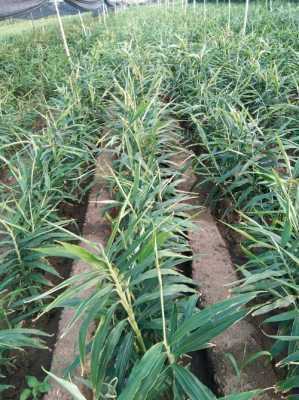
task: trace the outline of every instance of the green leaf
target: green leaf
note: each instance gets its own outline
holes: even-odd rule
[[[193,315],[192,318],[189,318],[180,325],[176,332],[173,336],[171,342],[173,343],[184,338],[192,331],[201,327],[205,324],[215,321],[215,323],[222,318],[230,313],[235,312],[241,305],[245,304],[254,298],[257,295],[254,293],[250,293],[252,294],[239,295],[207,307]]]
[[[20,400],[26,400],[30,398],[31,396],[31,390],[27,388],[23,390],[20,396]]]
[[[9,385],[4,385],[0,384],[0,393],[8,389],[13,388],[13,386]]]
[[[125,337],[120,347],[119,346],[119,351],[116,358],[115,367],[115,374],[118,378],[118,388],[122,388],[126,372],[129,367],[130,363],[130,359],[133,348],[134,341],[132,332],[129,332]]]
[[[277,365],[279,366],[283,366],[293,362],[296,363],[294,362],[298,363],[299,361],[299,351],[297,351],[289,355],[280,361]]]
[[[139,400],[146,399],[147,393],[154,387],[156,382],[159,377],[164,366],[166,355],[163,351],[163,344],[159,343],[150,348],[144,355],[140,361],[134,366],[124,390],[119,394],[118,400]]]
[[[215,321],[212,325],[203,325],[200,329],[196,330],[181,340],[177,345],[174,352],[177,355],[182,355],[186,353],[203,349],[208,347],[208,343],[214,338],[220,334],[232,325],[241,319],[247,314],[246,310],[240,310],[231,314],[223,315],[223,319],[219,322]]]
[[[242,365],[242,369],[249,365],[258,359],[262,357],[264,357],[269,358],[270,362],[272,360],[272,356],[270,352],[268,351],[259,351],[250,356]]]
[[[71,383],[68,381],[58,377],[51,373],[45,370],[50,377],[55,381],[62,387],[70,394],[72,395],[74,400],[87,400],[82,394],[79,390],[77,386],[75,384]]]
[[[280,313],[277,315],[272,316],[263,321],[263,324],[267,323],[271,323],[282,322],[295,319],[297,317],[299,317],[299,310],[291,310],[293,311],[289,311],[282,313]]]
[[[173,296],[178,296],[183,294],[184,293],[194,293],[198,292],[194,289],[189,287],[183,284],[173,284],[163,288],[163,295],[164,297]],[[151,293],[147,293],[143,295],[141,295],[136,299],[134,304],[135,306],[152,301],[158,298],[160,298],[160,293],[157,289],[157,291]]]
[[[27,376],[26,378],[28,386],[32,388],[33,388],[41,383],[37,380],[37,378],[33,376]]]
[[[299,375],[294,375],[296,376],[292,376],[278,383],[278,385],[279,389],[285,392],[295,388],[298,388],[299,386]]]
[[[178,365],[173,365],[172,367],[174,374],[176,380],[190,400],[216,400],[216,396],[192,374],[189,370]]]

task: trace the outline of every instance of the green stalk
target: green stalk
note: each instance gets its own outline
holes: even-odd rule
[[[118,277],[118,272],[114,266],[110,263],[106,256],[105,256],[110,275],[114,283],[116,291],[120,299],[122,305],[126,312],[128,316],[128,320],[134,332],[140,349],[142,353],[146,353],[146,348],[143,339],[142,334],[138,326],[130,299],[128,299],[126,294],[123,289]]]
[[[155,262],[160,290],[160,297],[161,311],[163,330],[163,338],[164,346],[166,350],[167,356],[170,364],[173,364],[175,361],[173,354],[171,352],[170,347],[167,340],[167,328],[165,314],[164,300],[163,291],[163,284],[161,271],[159,261],[158,250],[157,245],[156,234],[155,232],[154,238],[155,258]]]

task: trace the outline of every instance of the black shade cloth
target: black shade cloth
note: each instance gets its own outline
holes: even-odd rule
[[[34,10],[40,7],[49,2],[49,0],[0,0],[0,19],[3,19],[11,17],[15,17],[24,14],[29,13]],[[81,10],[86,11],[95,11],[101,8],[102,4],[102,0],[65,0],[65,2],[74,7]]]
[[[94,11],[102,7],[102,1],[100,0],[65,0],[66,2],[74,7],[81,9],[85,11]]]
[[[25,13],[30,12],[46,3],[49,0],[0,0],[0,19],[5,19],[5,18],[17,16]]]
[[[121,0],[117,1],[118,0],[104,0],[105,4],[109,7],[107,8],[115,8],[115,7],[120,5],[121,4]]]

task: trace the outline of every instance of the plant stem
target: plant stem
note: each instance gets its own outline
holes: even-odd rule
[[[155,257],[155,261],[158,278],[159,285],[160,291],[160,297],[161,311],[163,330],[163,340],[167,355],[170,364],[174,364],[174,357],[171,352],[167,339],[167,330],[165,314],[164,300],[163,291],[163,285],[162,276],[160,268],[158,251],[156,238],[156,234],[155,233],[154,239]]]

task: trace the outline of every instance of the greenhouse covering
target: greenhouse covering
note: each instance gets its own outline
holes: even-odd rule
[[[10,0],[9,2],[6,0],[0,0],[0,19],[3,19],[21,15],[32,11],[40,7],[49,2],[49,0]],[[79,9],[88,11],[92,11],[96,10],[100,8],[102,2],[99,0],[66,0],[66,3],[70,4],[70,5]]]

